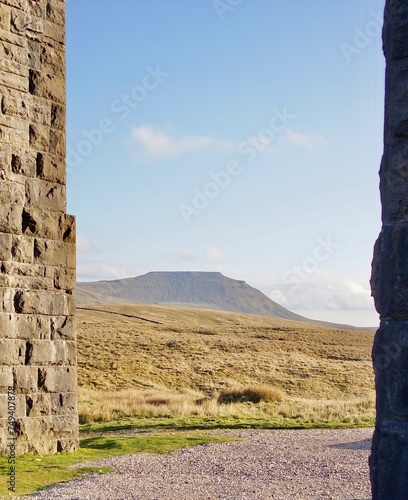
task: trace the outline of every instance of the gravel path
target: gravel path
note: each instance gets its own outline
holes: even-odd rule
[[[90,475],[84,478],[55,486],[29,497],[38,499],[81,500],[129,500],[134,499],[155,500],[279,500],[308,499],[367,500],[371,498],[369,478],[368,459],[373,429],[348,429],[344,430],[260,430],[225,431],[221,433],[241,437],[242,441],[185,448],[167,455],[138,454],[98,461],[92,464],[111,466],[116,470],[108,475]]]

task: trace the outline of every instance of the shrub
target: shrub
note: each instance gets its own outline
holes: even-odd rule
[[[257,386],[251,386],[244,388],[227,389],[220,392],[218,399],[218,403],[224,404],[242,402],[258,403],[263,402],[269,403],[276,402],[280,402],[284,399],[284,395],[281,389],[265,385],[261,385]]]

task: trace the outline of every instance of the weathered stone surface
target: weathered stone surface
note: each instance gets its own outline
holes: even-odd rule
[[[408,499],[408,181],[408,2],[401,0],[387,0],[385,9],[384,30],[384,51],[387,59],[386,84],[384,150],[380,171],[383,228],[374,248],[371,285],[376,307],[382,321],[376,335],[372,353],[376,384],[377,398],[376,426],[370,459],[373,500]]]
[[[39,390],[49,393],[60,393],[69,392],[74,393],[77,389],[77,376],[75,367],[62,367],[56,367],[38,368],[38,386]]]
[[[0,340],[0,365],[9,366],[24,364],[26,351],[25,342],[20,340]]]
[[[39,378],[38,367],[17,366],[13,370],[13,386],[22,394],[30,394],[38,392],[38,380]]]
[[[44,240],[37,237],[34,241],[34,263],[41,262],[47,266],[62,267],[70,269],[75,269],[76,263],[75,244],[62,241]]]
[[[30,417],[36,417],[48,415],[51,415],[51,394],[37,393],[39,394],[29,395],[25,396],[24,406],[25,410],[25,416]]]
[[[388,61],[408,57],[407,38],[408,40],[408,17],[405,0],[393,0],[386,3],[384,19],[384,29],[383,38],[384,52]]]
[[[65,0],[0,0],[0,302],[0,453],[7,453],[7,421],[4,417],[4,407],[10,386],[14,390],[18,433],[17,453],[71,451],[78,447],[75,310],[72,292],[75,285],[75,218],[66,214],[65,129]]]
[[[27,179],[26,186],[26,197],[27,203],[34,207],[51,210],[54,211],[65,212],[66,204],[65,187],[62,185],[45,181],[31,179]]]
[[[396,224],[384,226],[375,246],[371,284],[377,310],[380,314],[382,319],[399,319],[403,320],[408,319],[408,222],[404,222]]]
[[[407,498],[408,486],[408,432],[407,423],[394,420],[386,421],[378,422],[373,437],[373,449],[376,452],[371,454],[370,459],[371,479],[373,487],[373,499],[404,500]]]
[[[71,295],[61,293],[59,294],[53,294],[40,291],[31,291],[15,290],[13,301],[14,307],[14,312],[21,314],[32,314],[67,316],[74,314],[75,310],[75,306],[73,298]]]
[[[59,393],[50,395],[51,403],[51,411],[53,415],[67,415],[69,414],[76,415],[78,411],[77,404],[77,397],[76,393]]]
[[[60,339],[63,340],[76,340],[76,331],[75,316],[64,316],[62,317],[57,317],[51,318],[51,339],[54,340]]]
[[[8,366],[0,366],[0,393],[7,393],[8,387],[12,387],[14,382],[13,375],[13,371],[12,367]]]
[[[56,365],[76,365],[76,346],[75,342],[68,342],[60,340],[51,341],[47,340],[34,340],[26,343],[26,355],[25,364],[28,365],[51,366]]]

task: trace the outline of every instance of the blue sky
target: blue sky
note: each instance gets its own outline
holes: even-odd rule
[[[67,0],[67,132],[68,210],[77,216],[78,250],[78,281],[136,276],[151,271],[193,270],[218,271],[256,287],[284,306],[312,318],[374,326],[378,320],[369,291],[372,249],[380,228],[380,207],[377,175],[382,152],[384,69],[380,31],[384,0],[290,0],[281,3],[276,0],[119,0],[114,2]]]

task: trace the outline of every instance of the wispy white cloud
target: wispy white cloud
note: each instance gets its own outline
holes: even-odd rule
[[[187,262],[192,261],[196,259],[196,257],[191,251],[187,249],[187,250],[178,251],[172,252],[164,256],[164,257],[173,262]]]
[[[288,128],[286,131],[286,135],[289,142],[297,146],[310,151],[315,151],[318,146],[323,144],[327,144],[327,140],[323,137],[314,133],[306,134],[296,132]]]
[[[80,259],[77,266],[77,281],[113,280],[131,277],[140,275],[141,273],[136,271],[135,269],[105,262],[97,262],[84,259]]]
[[[134,156],[139,160],[145,161],[167,157],[179,156],[186,153],[198,151],[206,149],[212,149],[221,152],[229,152],[233,150],[236,145],[232,142],[210,136],[183,136],[177,137],[166,133],[150,125],[142,125],[132,129],[131,134],[127,142]]]
[[[90,239],[86,237],[81,235],[77,235],[77,240],[76,244],[77,248],[77,251],[81,253],[87,253],[99,251],[98,250],[96,246]]]
[[[305,273],[300,285],[295,287],[286,283],[277,284],[269,293],[269,297],[288,309],[309,311],[318,310],[369,310],[373,308],[373,301],[368,284],[365,286],[348,279],[332,275],[326,272],[316,270],[316,271]]]
[[[213,247],[209,247],[208,245],[205,250],[205,257],[208,262],[212,263],[221,262],[225,262],[228,258],[228,254],[223,250],[219,248]]]

